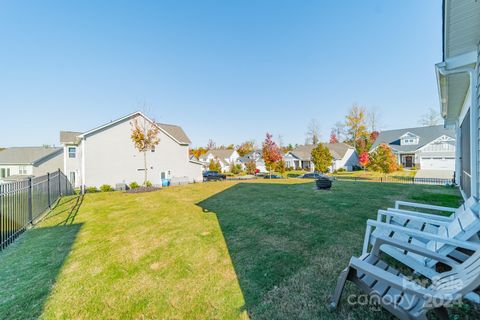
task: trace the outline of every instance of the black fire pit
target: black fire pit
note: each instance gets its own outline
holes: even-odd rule
[[[330,189],[332,185],[332,181],[330,178],[326,177],[321,177],[317,179],[316,182],[317,189],[322,190],[326,190]]]

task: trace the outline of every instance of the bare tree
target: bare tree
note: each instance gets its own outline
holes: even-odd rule
[[[341,122],[342,121],[337,121],[334,125],[332,129],[332,132],[334,132],[338,141],[341,142],[345,141],[347,133],[346,132],[346,127],[345,123]]]
[[[439,125],[441,122],[441,118],[439,112],[432,108],[429,108],[428,112],[422,115],[420,121],[419,119],[419,123],[423,126],[432,126]]]
[[[306,136],[306,144],[311,144],[316,145],[319,143],[320,139],[320,127],[318,121],[314,119],[311,119],[308,126]]]
[[[376,107],[372,107],[374,108],[370,108],[367,112],[366,118],[367,126],[368,131],[372,132],[376,131],[380,131],[379,130],[381,126],[381,114]]]
[[[284,145],[283,137],[280,133],[277,138],[278,145],[281,149]]]
[[[207,150],[212,150],[216,148],[216,143],[211,139],[209,139],[206,147]]]

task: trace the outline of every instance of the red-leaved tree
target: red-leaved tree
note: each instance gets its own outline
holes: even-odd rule
[[[364,152],[360,154],[359,158],[359,162],[361,166],[365,169],[369,162],[369,154],[368,152]]]
[[[277,145],[273,140],[271,134],[267,132],[266,137],[262,145],[262,156],[266,166],[269,171],[273,170],[275,168],[275,164],[282,159],[282,156],[280,148]]]
[[[339,142],[337,136],[336,132],[333,130],[332,129],[330,136],[329,144],[330,143],[337,143]]]

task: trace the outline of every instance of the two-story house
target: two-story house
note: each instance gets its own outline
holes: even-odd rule
[[[115,186],[119,184],[128,184],[132,182],[142,183],[144,179],[144,155],[136,149],[131,139],[133,120],[143,121],[158,127],[160,142],[156,147],[148,151],[146,155],[148,180],[153,184],[160,185],[162,179],[169,179],[173,182],[202,182],[202,164],[189,158],[189,152],[190,140],[181,127],[174,125],[156,123],[140,112],[136,112],[83,133],[63,130],[60,134],[64,157],[63,169],[72,184],[76,187],[94,186],[98,187],[104,184]]]

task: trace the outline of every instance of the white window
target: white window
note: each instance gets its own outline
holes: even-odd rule
[[[411,145],[419,143],[417,141],[417,139],[413,138],[405,138],[407,139],[403,139],[402,144],[405,145]]]
[[[9,176],[10,176],[10,168],[2,168],[0,171],[0,178],[5,178]]]
[[[22,175],[26,175],[27,173],[27,167],[25,166],[19,166],[19,174]]]
[[[76,158],[76,148],[74,147],[70,147],[69,146],[68,151],[69,158]]]

